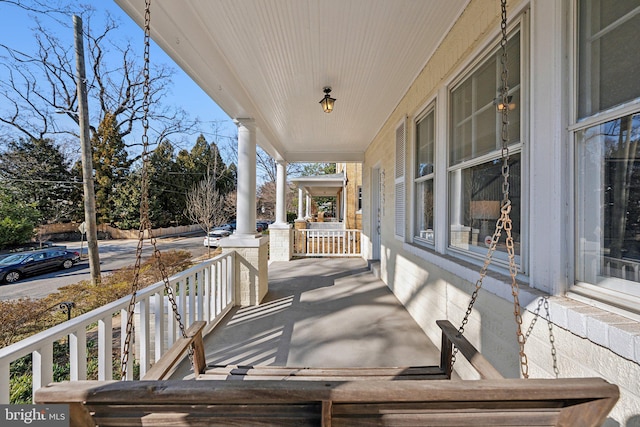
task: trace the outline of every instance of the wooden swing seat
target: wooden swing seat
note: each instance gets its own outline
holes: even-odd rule
[[[618,399],[618,387],[598,378],[548,379],[505,379],[488,362],[448,321],[437,321],[442,330],[443,343],[440,366],[397,368],[300,368],[265,366],[198,366],[198,360],[204,361],[201,332],[203,325],[196,323],[148,373],[142,381],[78,381],[53,384],[36,391],[35,402],[42,404],[70,404],[71,426],[329,426],[457,426],[462,425],[485,426],[600,426]],[[449,380],[452,342],[484,379],[475,381]],[[197,373],[196,380],[166,380],[171,363],[181,359],[191,343],[196,343],[194,358]]]

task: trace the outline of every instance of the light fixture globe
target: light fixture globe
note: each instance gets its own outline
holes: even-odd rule
[[[320,103],[325,113],[331,113],[333,110],[336,99],[330,97],[331,87],[326,87],[323,89],[325,94],[324,98],[320,101]]]

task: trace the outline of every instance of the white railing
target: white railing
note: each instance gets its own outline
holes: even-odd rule
[[[361,252],[361,231],[353,229],[299,229],[295,230],[294,249],[294,255],[299,256],[343,257],[360,256]]]
[[[126,329],[130,295],[90,312],[84,314],[11,345],[0,349],[0,404],[10,403],[10,364],[26,355],[32,354],[33,393],[39,388],[53,382],[53,352],[54,342],[68,339],[70,370],[70,381],[87,379],[87,333],[90,327],[92,331],[97,328],[98,380],[112,380],[113,318],[119,314],[122,335]],[[234,304],[234,275],[235,251],[213,258],[171,277],[169,281],[176,296],[177,307],[185,328],[197,320],[205,320],[208,324],[203,334],[210,332]],[[135,360],[139,362],[141,378],[149,367],[165,353],[180,335],[179,327],[164,291],[164,285],[162,281],[138,291],[136,297],[135,330],[132,340],[135,350]],[[129,365],[127,369],[127,379],[133,379],[133,357],[129,357]],[[121,349],[124,342],[121,338]]]
[[[604,269],[603,274],[607,277],[616,277],[636,282],[640,282],[640,262],[629,259],[621,258],[614,258],[605,256],[603,259]]]

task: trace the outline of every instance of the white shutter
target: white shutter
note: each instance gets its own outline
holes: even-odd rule
[[[395,157],[395,235],[404,238],[405,234],[405,158],[406,136],[406,128],[404,120],[403,122],[396,130]]]

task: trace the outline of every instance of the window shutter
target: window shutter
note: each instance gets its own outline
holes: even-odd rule
[[[406,129],[404,121],[396,130],[395,157],[395,232],[396,236],[403,237],[405,236],[405,161]]]

